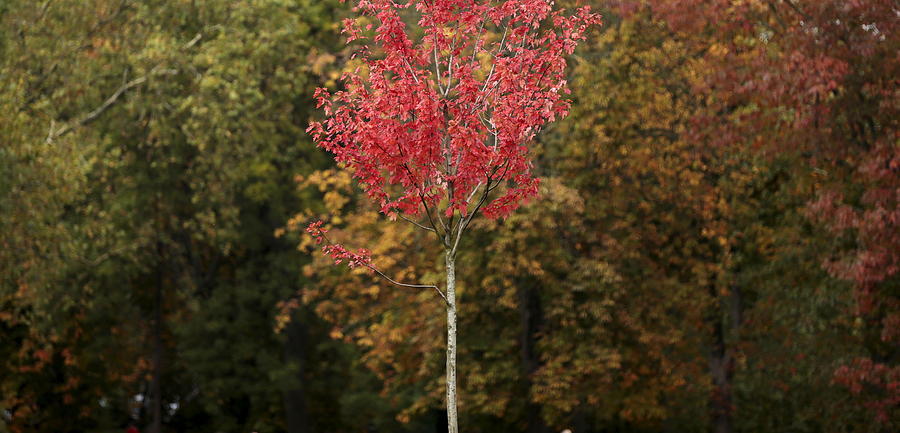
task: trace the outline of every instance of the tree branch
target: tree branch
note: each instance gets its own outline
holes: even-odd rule
[[[121,86],[97,108],[76,120],[61,127],[53,131],[53,123],[51,123],[51,128],[45,141],[49,145],[55,140],[72,131],[88,124],[95,120],[113,105],[126,92],[145,83],[149,76],[163,74],[173,75],[179,72],[173,69],[168,69],[158,70],[155,68],[148,74],[130,81]]]
[[[381,277],[393,284],[401,287],[414,288],[433,288],[441,297],[444,301],[446,305],[450,306],[448,299],[444,294],[437,286],[433,285],[411,284],[398,282],[385,274],[370,263],[371,257],[369,257],[369,261],[361,264],[371,270]],[[317,234],[313,234],[314,237],[319,236],[329,245],[338,246],[346,250],[344,247],[331,241],[331,240],[323,230],[319,230]]]
[[[785,0],[785,3],[788,4],[791,9],[792,9],[805,20],[808,22],[812,22],[812,17],[804,11],[796,4],[791,0]]]
[[[492,176],[498,171],[499,167],[491,174],[487,177],[482,195],[475,207],[465,218],[460,220],[458,232],[453,246],[450,251],[451,256],[455,255],[460,239],[465,230],[471,221],[475,217],[482,206],[485,202],[489,194],[497,186],[495,185],[492,189],[491,184]],[[477,186],[470,197],[470,201],[477,189]]]
[[[418,193],[419,198],[425,209],[425,212],[429,220],[429,222],[432,227],[431,231],[435,233],[438,239],[442,241],[442,235],[438,229],[437,226],[431,216],[431,212],[423,195],[422,190],[425,186],[423,180],[423,188],[419,188]],[[403,166],[409,175],[411,179],[415,180],[415,177],[409,167],[408,163],[404,162]],[[447,228],[444,224],[442,220],[439,220],[446,232]],[[398,149],[402,155],[403,154],[402,149],[398,145]],[[428,229],[426,226],[422,228]],[[382,147],[378,144],[379,148]]]
[[[381,277],[393,284],[401,287],[414,288],[433,288],[439,295],[444,301],[446,305],[450,306],[448,299],[444,294],[437,286],[433,285],[408,284],[399,282],[391,278],[370,264],[368,264],[365,266],[374,272]]]
[[[433,228],[425,226],[417,222],[406,217],[399,213],[397,213],[397,216],[402,219],[424,230],[434,232],[436,233],[436,230]]]

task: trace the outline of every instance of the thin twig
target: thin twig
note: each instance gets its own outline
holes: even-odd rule
[[[433,232],[436,232],[436,230],[430,227],[427,227],[402,215],[398,213],[397,216],[402,219],[422,229]]]
[[[202,33],[197,33],[194,38],[185,44],[182,48],[183,49],[188,49],[192,47],[198,42],[200,41],[202,37]]]
[[[40,13],[35,21],[35,23],[37,23],[41,22],[46,15],[53,0],[46,0],[42,5],[40,9]]]
[[[809,22],[812,22],[812,17],[804,11],[797,5],[791,0],[785,0],[785,3],[789,5],[791,9],[792,9],[805,20]]]
[[[437,227],[434,221],[431,216],[431,212],[429,208],[422,192],[422,188],[418,188],[418,195],[425,209],[426,214],[433,229],[432,231],[434,232],[440,241],[442,241],[442,236]],[[416,178],[409,167],[408,163],[404,162],[403,166],[408,173],[411,179],[415,179]],[[402,156],[402,149],[398,144],[398,149]],[[442,226],[446,231],[447,227]],[[443,221],[440,221],[442,225],[443,225]],[[379,148],[381,148],[379,144]]]
[[[444,90],[441,84],[441,76],[440,72],[438,54],[436,36],[433,41],[433,51],[435,71],[436,74],[435,81],[438,87],[438,89],[443,95]]]
[[[473,210],[473,211],[464,217],[461,215],[460,219],[457,225],[457,231],[456,238],[453,246],[449,253],[451,256],[455,256],[457,248],[461,239],[462,235],[470,222],[476,216],[479,209],[492,189],[489,188],[491,179],[488,177],[482,196],[479,202]]]
[[[477,192],[481,185],[481,184],[480,180],[478,183],[473,189],[466,201],[466,203],[470,203],[472,199]]]
[[[401,287],[414,288],[433,288],[441,297],[449,307],[449,302],[447,298],[441,290],[437,286],[433,285],[411,284],[399,282],[391,278],[379,270],[370,263],[364,263],[363,265],[374,272],[381,277],[393,284]],[[331,241],[331,240],[323,231],[319,231],[319,235],[324,239],[327,244],[332,245],[338,245]]]
[[[433,288],[439,295],[444,301],[446,305],[450,306],[448,299],[440,289],[435,285],[428,285],[412,284],[402,283],[394,280],[370,264],[366,264],[366,267],[374,272],[391,283],[398,286],[402,287],[413,288]]]
[[[415,72],[412,67],[408,61],[405,57],[401,57],[405,65],[408,69],[416,84],[419,84],[419,80]]]

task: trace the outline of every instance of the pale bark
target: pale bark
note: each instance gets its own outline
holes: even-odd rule
[[[455,270],[455,258],[451,252],[448,252],[446,258],[447,286],[446,294],[447,306],[447,349],[446,372],[446,390],[448,425],[448,433],[458,433],[457,400],[456,357],[457,320],[456,313]]]

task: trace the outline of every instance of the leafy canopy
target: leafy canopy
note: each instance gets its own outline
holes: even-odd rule
[[[327,118],[322,122],[313,122],[308,130],[318,145],[334,154],[337,161],[344,164],[385,214],[419,216],[424,210],[436,231],[452,229],[462,231],[466,224],[451,224],[457,210],[465,223],[483,206],[486,217],[504,217],[524,200],[536,194],[538,181],[532,174],[526,145],[543,125],[567,114],[565,55],[571,54],[589,26],[601,20],[585,6],[571,16],[553,10],[551,0],[510,0],[501,2],[461,0],[406,1],[371,0],[356,3],[362,19],[344,21],[344,29],[349,41],[372,38],[353,55],[360,61],[358,67],[342,76],[345,89],[332,93],[320,88],[315,95]],[[488,200],[490,192],[507,183],[509,187],[498,197]],[[418,16],[417,28],[406,25],[405,15]],[[445,225],[440,215],[450,218],[450,223]]]

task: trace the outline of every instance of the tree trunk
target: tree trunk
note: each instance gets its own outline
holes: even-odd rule
[[[456,309],[455,274],[455,258],[448,252],[446,256],[447,287],[446,294],[448,303],[447,310],[447,348],[446,381],[446,399],[448,426],[448,433],[458,433],[457,400],[456,355],[457,322]]]
[[[710,405],[713,433],[732,433],[732,410],[733,401],[731,389],[731,358],[726,351],[721,325],[717,325],[714,334],[714,341],[709,362],[713,385],[712,394],[710,398]]]
[[[531,401],[529,396],[532,385],[532,376],[539,367],[539,361],[536,350],[537,336],[542,320],[540,298],[531,281],[520,281],[518,293],[518,307],[520,323],[520,362],[522,377],[522,394],[525,398],[525,411],[526,433],[546,433],[550,431],[541,418],[541,406]]]
[[[307,342],[307,329],[300,314],[296,313],[286,328],[287,338],[285,345],[285,362],[296,362],[300,367],[297,375],[300,382],[297,386],[284,392],[284,399],[287,433],[311,433],[312,429],[308,413],[304,380],[303,376],[304,364],[304,354]]]
[[[738,286],[733,286],[727,299],[719,296],[715,287],[710,287],[710,293],[716,301],[716,308],[711,308],[710,321],[713,326],[712,343],[709,359],[710,372],[713,386],[710,402],[711,427],[712,433],[733,433],[733,402],[732,382],[734,373],[734,359],[726,340],[729,324],[726,316],[730,316],[732,331],[736,333],[740,325],[741,317],[740,293]]]
[[[571,417],[572,429],[573,433],[589,433],[589,428],[585,410],[583,406],[578,406],[575,410]]]
[[[154,306],[153,340],[152,367],[153,372],[150,389],[152,422],[149,431],[151,433],[161,433],[162,415],[161,381],[162,367],[162,353],[163,349],[162,342],[162,293],[163,289],[162,272],[158,272],[157,277],[157,285],[155,293]]]

